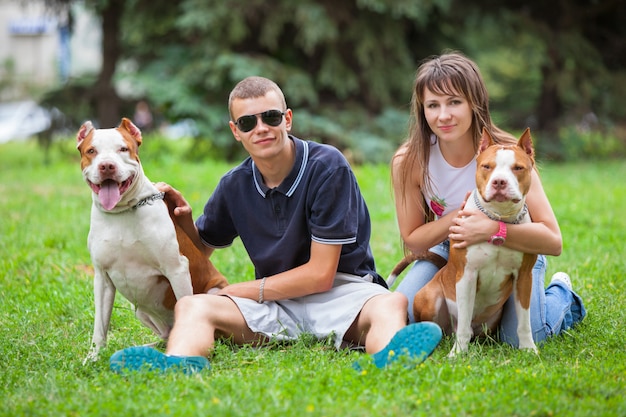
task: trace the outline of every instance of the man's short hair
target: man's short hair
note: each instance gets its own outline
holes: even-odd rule
[[[228,107],[231,118],[232,118],[232,114],[231,110],[232,102],[236,99],[245,99],[256,98],[265,96],[268,92],[273,91],[281,98],[282,102],[283,108],[278,110],[286,110],[287,108],[283,92],[275,82],[267,78],[256,76],[252,76],[244,79],[237,84],[230,93],[228,103]]]

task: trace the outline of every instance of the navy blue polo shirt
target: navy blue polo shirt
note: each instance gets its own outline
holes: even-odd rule
[[[255,268],[256,278],[277,274],[304,264],[309,260],[311,241],[343,246],[337,271],[360,276],[370,274],[376,278],[375,265],[369,243],[371,228],[369,213],[352,170],[343,155],[334,147],[289,136],[295,144],[296,154],[292,171],[278,187],[270,189],[264,184],[260,173],[250,157],[224,175],[206,204],[202,215],[195,221],[201,238],[208,246],[219,248],[230,246],[236,237],[240,237]]]

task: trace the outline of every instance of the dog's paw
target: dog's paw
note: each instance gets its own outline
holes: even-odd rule
[[[534,354],[539,355],[539,352],[535,344],[533,343],[530,345],[524,346],[520,344],[519,349],[534,353]]]
[[[98,361],[100,348],[94,345],[91,349],[87,356],[84,359],[82,363],[83,365],[84,366],[91,362],[95,362]]]
[[[468,351],[468,347],[467,343],[464,347],[457,339],[454,344],[453,348],[451,350],[448,355],[448,358],[453,358]]]
[[[454,345],[448,354],[448,358],[450,358],[450,359],[454,358],[458,355],[464,352],[464,351],[457,346],[456,343]]]
[[[89,354],[83,359],[82,364],[84,366],[85,366],[90,363],[96,362],[98,360],[98,356]]]
[[[532,338],[532,336],[529,331],[528,335],[523,333],[519,335],[518,334],[519,342],[519,349],[528,350],[533,352],[537,355],[539,353],[537,348]]]

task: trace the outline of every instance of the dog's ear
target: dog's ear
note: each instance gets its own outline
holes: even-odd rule
[[[77,134],[77,148],[82,142],[89,134],[93,129],[93,125],[91,121],[86,121],[80,128]]]
[[[479,151],[478,154],[482,152],[490,146],[494,144],[492,136],[490,134],[485,127],[483,127],[482,134],[479,147]]]
[[[534,161],[534,150],[531,136],[530,129],[528,126],[521,136],[518,142],[518,146],[522,148],[529,157]]]
[[[122,118],[122,120],[119,126],[118,125],[118,129],[123,129],[127,131],[135,140],[136,141],[138,146],[141,145],[142,141],[142,135],[140,129],[135,126],[128,118]]]

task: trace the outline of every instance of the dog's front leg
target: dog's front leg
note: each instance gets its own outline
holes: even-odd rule
[[[189,260],[184,256],[176,253],[175,257],[163,267],[163,274],[169,281],[177,301],[183,297],[193,294],[193,289],[189,267]]]
[[[531,323],[530,318],[530,313],[529,309],[523,308],[519,302],[516,297],[515,302],[515,307],[516,313],[518,320],[517,328],[517,332],[519,343],[519,349],[529,349],[538,354],[538,351],[532,337]]]
[[[469,343],[473,334],[472,325],[471,325],[475,300],[477,283],[478,272],[466,267],[461,278],[457,280],[456,285],[457,319],[457,326],[456,330],[455,343],[448,356],[453,357],[459,353],[467,351]]]
[[[532,289],[532,276],[527,276],[523,277],[519,276],[514,284],[514,294],[515,308],[517,319],[517,332],[519,343],[519,349],[529,349],[536,353],[539,353],[533,340],[530,313],[530,301]],[[526,279],[526,282],[520,282],[521,279]]]
[[[84,360],[83,365],[90,361],[97,361],[100,349],[106,345],[106,339],[116,293],[116,288],[106,273],[100,269],[96,267],[94,278],[94,298],[95,306],[94,327],[90,351]]]

